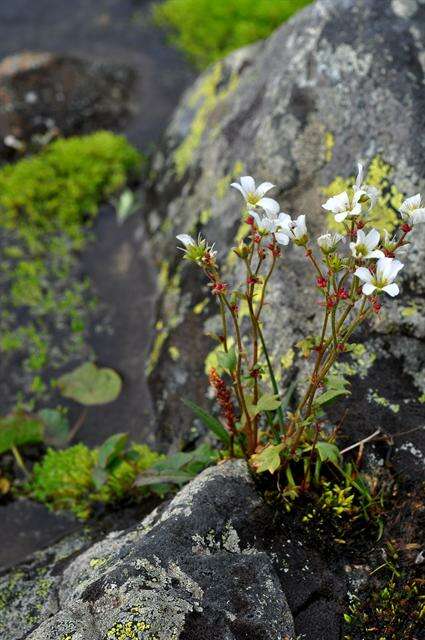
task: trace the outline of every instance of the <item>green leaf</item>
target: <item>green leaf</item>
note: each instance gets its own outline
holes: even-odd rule
[[[326,406],[330,404],[335,401],[338,397],[343,396],[349,395],[351,393],[346,389],[342,387],[335,389],[330,389],[326,391],[316,399],[314,404],[317,406]]]
[[[93,362],[87,362],[69,373],[64,375],[58,379],[58,385],[63,396],[76,401],[83,405],[89,406],[106,404],[115,400],[120,395],[122,384],[120,377],[114,370],[107,368],[98,368]]]
[[[217,353],[217,359],[220,367],[231,374],[236,369],[237,363],[237,358],[234,346],[227,351],[229,352],[221,351]]]
[[[273,411],[278,409],[281,405],[281,401],[277,395],[271,394],[265,394],[260,397],[256,405],[249,404],[249,411],[252,416],[254,416],[264,411]]]
[[[95,486],[96,490],[99,490],[104,486],[108,479],[108,472],[104,469],[98,466],[97,466],[93,468],[92,475],[92,479]]]
[[[192,410],[195,415],[201,420],[206,427],[216,435],[218,439],[222,441],[225,445],[229,445],[230,437],[227,431],[220,421],[210,414],[203,409],[195,403],[187,399],[183,399],[183,403]]]
[[[316,443],[316,448],[318,452],[321,462],[329,461],[333,462],[335,465],[339,465],[340,459],[340,453],[338,447],[334,444],[326,442],[320,441]]]
[[[0,419],[0,455],[13,447],[17,447],[25,445],[42,443],[44,438],[44,426],[41,420],[20,412]]]
[[[102,444],[98,451],[98,461],[97,463],[99,467],[104,469],[118,456],[124,451],[128,440],[128,433],[119,433],[111,436]]]
[[[192,480],[194,476],[192,474],[183,472],[178,472],[173,474],[150,474],[142,475],[136,480],[135,485],[139,487],[152,485],[159,484],[175,484],[179,485],[184,484]]]
[[[284,443],[277,445],[268,445],[259,453],[251,455],[251,461],[257,473],[261,473],[268,471],[272,474],[280,468],[281,464],[281,459],[280,455],[284,447]]]
[[[44,440],[46,443],[55,447],[62,447],[67,444],[69,432],[69,422],[65,415],[59,410],[46,408],[39,411],[38,416],[44,424]]]

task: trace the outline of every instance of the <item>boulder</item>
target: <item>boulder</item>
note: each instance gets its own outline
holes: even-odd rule
[[[241,277],[231,249],[242,230],[240,195],[228,188],[232,180],[247,173],[279,185],[275,193],[284,211],[294,214],[305,213],[312,236],[320,234],[329,220],[320,206],[328,196],[353,184],[357,160],[369,164],[368,180],[382,189],[377,226],[393,229],[402,196],[425,191],[425,138],[420,134],[425,125],[425,3],[421,0],[318,0],[276,31],[268,40],[236,52],[206,71],[183,98],[166,133],[164,149],[156,155],[152,175],[149,223],[155,255],[167,257],[159,264],[163,291],[157,319],[157,334],[151,352],[148,369],[160,427],[159,440],[175,446],[193,438],[192,417],[180,399],[185,396],[207,407],[205,371],[215,344],[208,335],[219,328],[218,310],[196,268],[176,257],[176,233],[203,233],[216,247],[226,267],[226,281],[232,283]],[[353,399],[337,405],[336,422],[348,408],[344,429],[352,440],[367,436],[380,427],[393,437],[399,469],[422,470],[424,461],[425,389],[425,351],[424,292],[425,224],[415,228],[413,247],[406,256],[402,279],[402,296],[386,301],[382,314],[357,337],[358,354],[343,364],[344,372],[352,378]],[[305,382],[306,368],[298,365],[296,342],[316,329],[319,316],[314,275],[299,247],[289,246],[273,278],[272,291],[264,322],[275,365],[280,367],[285,386],[295,379]]]
[[[313,569],[303,556],[302,541],[295,546],[294,554],[289,553],[291,542],[286,531],[280,531],[278,537],[268,534],[273,530],[271,514],[258,495],[244,462],[234,461],[206,470],[178,494],[168,505],[154,512],[133,529],[113,533],[92,546],[78,533],[0,577],[0,627],[2,640],[17,640],[24,637],[30,640],[120,640],[135,638],[166,640],[173,638],[183,640],[295,640],[293,618],[286,599],[281,578],[288,570],[288,557],[299,567],[294,574],[294,607],[301,611],[314,602],[320,611],[320,598],[317,594],[331,574],[322,563]],[[331,628],[337,618],[335,610],[329,617],[329,601],[321,612]],[[340,583],[335,583],[336,603],[341,589]]]

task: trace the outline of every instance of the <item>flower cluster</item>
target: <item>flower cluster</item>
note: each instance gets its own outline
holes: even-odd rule
[[[322,206],[341,225],[338,232],[325,232],[312,243],[304,214],[293,216],[283,211],[277,201],[267,195],[275,187],[270,181],[257,184],[251,176],[245,176],[231,185],[244,199],[243,217],[248,224],[246,235],[233,251],[245,267],[246,276],[242,285],[234,286],[224,282],[214,246],[199,236],[197,240],[187,235],[177,236],[184,246],[185,258],[194,262],[202,268],[219,306],[222,324],[220,370],[213,369],[210,373],[210,384],[214,387],[226,426],[234,441],[257,468],[277,469],[292,456],[299,456],[300,446],[308,456],[304,469],[309,469],[318,440],[321,406],[331,398],[341,395],[341,389],[333,393],[332,368],[336,361],[347,349],[351,337],[358,327],[381,310],[380,295],[398,296],[400,290],[396,280],[404,265],[398,259],[410,247],[407,237],[416,225],[425,222],[425,207],[419,194],[405,200],[401,206],[399,227],[392,235],[387,231],[380,232],[370,224],[380,193],[376,188],[366,183],[363,166],[359,163],[357,178],[352,188],[328,199]],[[292,411],[285,414],[282,405],[283,392],[279,386],[263,333],[262,314],[266,306],[267,293],[277,261],[285,258],[285,249],[291,242],[302,249],[312,266],[323,312],[322,328],[318,335],[309,337],[305,357],[315,356],[306,390],[300,396]],[[247,314],[238,314],[241,301],[246,305]],[[223,376],[229,376],[231,385],[227,386]],[[247,340],[247,320],[251,339]],[[264,459],[257,451],[265,449]],[[270,462],[272,453],[278,456]]]

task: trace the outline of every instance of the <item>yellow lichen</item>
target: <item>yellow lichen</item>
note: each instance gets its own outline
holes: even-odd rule
[[[204,134],[210,116],[218,104],[223,101],[226,97],[236,89],[238,82],[238,75],[232,74],[229,81],[224,88],[220,89],[219,86],[222,81],[223,73],[223,63],[218,63],[213,66],[211,71],[204,77],[189,99],[189,107],[196,110],[196,112],[191,124],[189,132],[185,139],[175,151],[174,158],[177,176],[181,178],[192,161],[193,155],[200,143]]]
[[[284,370],[285,369],[289,369],[292,365],[294,360],[295,354],[294,350],[291,347],[282,358],[281,360],[281,364]]]
[[[107,562],[107,558],[103,557],[99,558],[92,558],[89,562],[90,567],[94,569],[100,568],[100,567],[104,566]]]
[[[325,135],[325,141],[324,139],[325,147],[325,158],[327,162],[331,162],[333,155],[333,149],[335,145],[335,138],[332,132],[326,132]]]
[[[200,315],[204,310],[208,304],[210,299],[206,298],[200,302],[193,307],[193,311],[195,315]]]
[[[177,347],[173,346],[170,346],[168,350],[171,358],[172,358],[173,361],[178,361],[180,357],[180,351]]]
[[[387,229],[391,233],[397,225],[398,221],[397,211],[405,196],[399,191],[395,185],[391,184],[392,167],[379,156],[376,156],[371,162],[365,180],[366,183],[377,188],[381,191],[381,195],[368,221],[379,230]],[[350,192],[351,188],[355,181],[355,177],[351,176],[346,179],[340,176],[335,178],[332,183],[323,189],[323,194],[328,197],[336,195],[344,191]],[[329,214],[329,225],[331,229],[341,230],[341,224],[335,222],[333,214]]]
[[[401,311],[401,315],[405,318],[409,318],[417,314],[418,312],[417,306],[414,303],[412,306],[403,308]]]

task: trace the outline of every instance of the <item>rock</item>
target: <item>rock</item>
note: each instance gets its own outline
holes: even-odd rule
[[[327,190],[338,187],[332,182],[339,175],[339,187],[352,185],[358,159],[370,164],[369,180],[384,189],[379,208],[379,224],[392,228],[396,217],[395,211],[403,194],[413,194],[425,189],[425,140],[419,133],[424,128],[425,3],[407,0],[319,0],[276,31],[267,41],[236,52],[204,73],[183,98],[168,129],[163,150],[154,161],[149,224],[157,254],[169,256],[161,265],[163,294],[149,366],[150,380],[156,404],[161,441],[176,446],[181,438],[193,439],[193,433],[183,427],[194,419],[180,401],[184,396],[206,406],[205,360],[216,344],[205,334],[219,330],[217,307],[210,300],[200,273],[176,257],[176,233],[201,231],[217,246],[221,260],[227,262],[226,281],[232,283],[240,274],[231,249],[241,229],[241,200],[228,186],[238,175],[251,174],[279,185],[278,197],[285,212],[306,213],[311,234],[320,235],[327,219],[321,207]],[[352,440],[369,435],[379,426],[394,436],[399,469],[422,473],[425,448],[425,383],[424,262],[425,252],[425,224],[415,230],[414,246],[407,256],[402,278],[402,297],[387,301],[381,315],[358,339],[359,353],[344,364],[344,372],[352,377],[354,397],[345,404],[349,411],[344,428]],[[281,365],[283,380],[305,379],[305,370],[297,366],[295,342],[318,327],[316,280],[300,249],[291,245],[273,279],[273,292],[264,322],[276,367]],[[343,416],[344,403],[339,403],[337,421]]]
[[[128,67],[109,63],[105,64],[83,60],[76,57],[46,53],[35,53],[27,51],[4,58],[0,63],[0,153],[7,157],[25,150],[28,144],[42,145],[57,135],[69,135],[88,132],[103,128],[117,129],[123,126],[129,115],[130,107],[129,102],[131,90],[134,79],[134,72]]]
[[[0,626],[3,640],[55,640],[62,638],[77,640],[120,640],[127,638],[198,640],[278,640],[295,638],[293,621],[279,576],[288,570],[286,557],[291,555],[282,540],[274,537],[271,515],[258,495],[244,463],[236,460],[205,471],[186,487],[164,508],[155,511],[132,530],[113,533],[91,547],[81,535],[75,535],[0,578]],[[317,591],[324,579],[319,572],[304,589],[304,600]],[[303,548],[297,544],[298,554],[292,561],[298,562]],[[307,576],[293,575],[300,585]],[[320,565],[319,569],[325,577],[330,572]],[[297,606],[304,604],[301,596]]]

